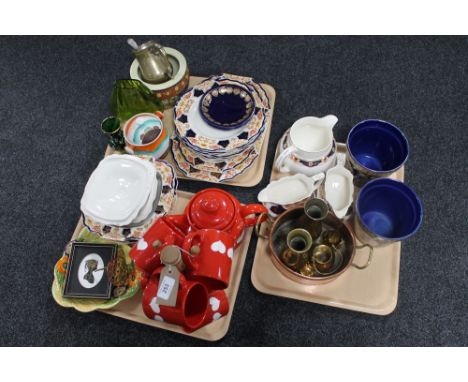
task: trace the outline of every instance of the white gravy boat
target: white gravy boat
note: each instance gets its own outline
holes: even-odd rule
[[[320,185],[325,177],[324,173],[320,173],[310,177],[303,174],[297,174],[292,176],[288,176],[272,182],[258,194],[258,199],[268,210],[270,216],[275,217],[296,204],[309,198]]]
[[[340,219],[344,218],[349,208],[353,201],[354,186],[353,183],[353,176],[351,172],[344,167],[345,159],[345,154],[339,153],[337,156],[337,165],[326,172],[326,178],[324,186],[325,198],[331,206],[336,216]]]

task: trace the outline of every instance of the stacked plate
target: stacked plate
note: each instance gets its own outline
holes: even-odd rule
[[[197,179],[215,182],[221,182],[238,176],[251,166],[258,156],[262,146],[266,128],[271,117],[270,103],[266,92],[260,84],[256,83],[250,78],[224,74],[220,76],[213,76],[192,88],[182,95],[174,109],[175,131],[175,137],[172,143],[172,153],[178,167],[186,176]]]
[[[168,213],[174,202],[177,185],[177,179],[173,168],[167,162],[156,160],[149,160],[129,155],[110,155],[102,160],[92,174],[86,186],[81,202],[81,210],[83,214],[83,222],[90,230],[110,240],[127,241],[138,240],[154,222],[158,218]]]

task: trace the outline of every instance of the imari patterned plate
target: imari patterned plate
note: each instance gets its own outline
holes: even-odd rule
[[[231,169],[239,165],[255,152],[255,153],[259,154],[263,143],[263,139],[259,139],[251,146],[239,154],[231,157],[214,159],[207,158],[198,153],[194,152],[183,143],[178,140],[178,146],[177,148],[185,161],[189,163],[192,167],[198,170],[210,172],[216,172],[221,173]]]
[[[233,178],[241,174],[250,167],[258,156],[258,155],[255,151],[247,158],[243,162],[232,168],[220,173],[216,172],[202,171],[195,168],[188,163],[181,153],[179,147],[179,143],[177,140],[173,140],[172,145],[172,152],[175,162],[182,173],[186,176],[194,179],[213,182],[222,182]]]
[[[160,199],[156,208],[146,220],[141,225],[133,227],[117,226],[107,225],[93,219],[89,216],[83,214],[83,224],[91,231],[108,240],[126,242],[134,242],[141,238],[144,234],[153,224],[158,218],[169,213],[175,202],[178,183],[174,168],[166,161],[154,159],[149,159],[146,157],[142,157],[152,162],[157,172],[161,175],[162,181],[162,187]]]
[[[182,95],[174,110],[175,130],[177,135],[191,148],[202,153],[210,154],[239,152],[243,151],[257,139],[264,131],[267,119],[272,117],[268,97],[264,89],[250,78],[226,75],[211,77],[191,89]],[[226,85],[228,84],[240,86],[250,91],[255,102],[255,107],[252,115],[247,124],[235,130],[223,130],[212,127],[203,120],[199,108],[202,97],[215,86]]]

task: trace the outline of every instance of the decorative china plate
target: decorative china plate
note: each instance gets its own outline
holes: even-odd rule
[[[182,95],[174,110],[175,132],[193,150],[208,154],[232,152],[236,150],[242,151],[257,139],[264,132],[267,119],[271,117],[271,111],[269,107],[269,101],[265,91],[260,85],[254,82],[251,78],[224,75],[222,76],[213,76],[192,88]],[[253,114],[248,122],[243,126],[234,130],[223,130],[214,128],[205,122],[201,116],[199,105],[202,97],[215,86],[221,85],[236,85],[244,88],[250,91],[255,102],[255,106]]]
[[[202,118],[210,125],[216,128],[228,130],[235,129],[242,126],[248,122],[252,115],[254,110],[254,101],[250,91],[243,87],[235,85],[220,85],[213,88],[203,95],[200,104],[200,110]]]
[[[108,300],[97,299],[67,298],[63,298],[63,290],[65,282],[66,272],[71,249],[71,241],[66,247],[61,258],[56,264],[54,268],[54,280],[52,286],[52,293],[53,297],[58,304],[64,307],[71,307],[81,312],[87,313],[99,309],[110,309],[114,307],[121,301],[125,300],[134,296],[140,288],[140,281],[142,277],[141,273],[135,268],[134,264],[129,255],[130,249],[129,245],[119,244],[117,255],[123,257],[129,273],[127,280],[127,285],[124,293],[116,297],[112,297]],[[98,243],[105,244],[109,242],[100,238],[96,235],[91,233],[87,228],[83,228],[76,239],[77,242]]]
[[[232,168],[220,173],[216,172],[205,171],[199,170],[190,165],[190,163],[185,160],[179,148],[179,143],[177,140],[173,140],[172,145],[172,151],[175,162],[182,173],[186,176],[194,179],[213,182],[222,182],[233,178],[241,174],[250,167],[258,155],[255,151],[241,163]]]
[[[136,241],[141,238],[144,234],[153,224],[158,218],[169,213],[175,202],[178,183],[174,168],[166,161],[154,159],[148,159],[154,166],[157,172],[161,175],[162,183],[161,195],[157,206],[149,217],[141,225],[133,227],[127,226],[117,226],[107,225],[95,220],[90,216],[83,214],[83,224],[91,231],[99,235],[103,238],[109,240],[127,242],[131,242]]]
[[[178,145],[173,149],[180,151],[180,154],[187,163],[192,167],[198,170],[212,172],[222,173],[231,169],[239,165],[248,158],[255,153],[259,154],[264,139],[259,139],[250,147],[239,154],[228,158],[213,159],[205,158],[189,149],[185,144],[178,141]]]

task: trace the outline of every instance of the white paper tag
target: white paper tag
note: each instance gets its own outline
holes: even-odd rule
[[[175,279],[171,277],[167,276],[164,276],[163,280],[160,282],[159,287],[157,294],[157,297],[162,299],[164,300],[168,300],[170,296],[175,283]]]

